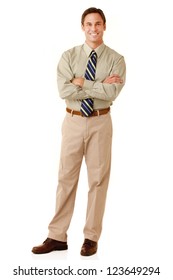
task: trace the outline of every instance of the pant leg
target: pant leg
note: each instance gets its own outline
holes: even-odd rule
[[[88,178],[89,185],[88,200],[86,219],[86,223],[84,229],[84,237],[94,241],[98,241],[101,233],[102,227],[102,223],[105,207],[107,191],[109,181],[111,164],[111,157],[112,135],[112,125],[111,116],[108,112],[108,114],[88,119],[88,137],[85,142],[85,148],[86,146],[85,154],[85,158],[87,166]]]
[[[67,241],[67,232],[73,213],[76,194],[81,164],[82,163],[84,148],[83,133],[83,129],[85,128],[81,122],[81,117],[76,116],[72,116],[67,113],[62,126],[62,140],[60,160],[59,169],[59,177],[57,190],[56,201],[56,207],[55,214],[52,220],[49,225],[49,232],[48,237],[56,240],[63,241]]]

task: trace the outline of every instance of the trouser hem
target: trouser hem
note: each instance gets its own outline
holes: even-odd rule
[[[60,235],[52,234],[54,233],[49,232],[48,237],[55,240],[63,242],[67,242],[67,238],[63,237]]]

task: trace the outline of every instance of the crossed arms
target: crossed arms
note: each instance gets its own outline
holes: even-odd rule
[[[79,100],[87,98],[96,98],[98,99],[113,102],[119,94],[125,83],[125,78],[126,70],[124,58],[120,57],[118,61],[115,62],[113,67],[107,77],[102,81],[93,81],[87,80],[82,77],[74,77],[74,74],[69,64],[68,58],[64,55],[63,55],[58,65],[57,71],[58,77],[57,75],[59,93],[61,98],[71,100]]]
[[[119,75],[117,74],[113,74],[111,75],[106,78],[105,79],[102,83],[113,84],[113,83],[122,84],[123,82],[123,81]],[[85,79],[82,77],[75,77],[77,78],[73,78],[71,82],[75,85],[81,87],[82,89],[84,82]]]

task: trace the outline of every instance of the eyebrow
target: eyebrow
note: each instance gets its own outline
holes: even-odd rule
[[[102,21],[99,21],[95,22],[95,24],[100,23],[102,23]],[[91,22],[88,21],[88,22],[85,23],[88,24],[93,23]]]

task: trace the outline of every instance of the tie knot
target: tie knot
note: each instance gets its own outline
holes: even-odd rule
[[[95,57],[96,59],[97,55],[97,54],[93,49],[90,54],[90,57]]]

